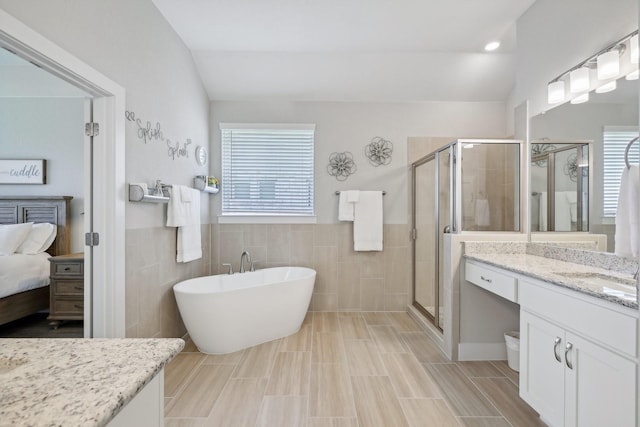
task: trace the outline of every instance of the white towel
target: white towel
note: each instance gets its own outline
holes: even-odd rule
[[[178,227],[177,234],[177,253],[176,258],[177,262],[188,262],[202,257],[201,235],[200,212],[200,193],[198,190],[179,185],[174,185],[171,190],[171,195],[167,210],[167,227]]]
[[[345,191],[341,191],[339,196],[338,219],[340,221],[354,221],[354,205],[357,201],[358,203],[360,191],[356,190],[349,190]]]
[[[640,201],[640,172],[638,166],[633,165],[628,169],[624,167],[621,177],[621,182],[617,206],[615,236],[615,254],[624,257],[637,257],[639,252],[638,247],[640,212],[638,205]]]
[[[477,226],[491,226],[490,219],[490,209],[489,204],[487,199],[477,199],[475,207],[475,222]]]
[[[360,191],[359,200],[355,205],[354,214],[354,251],[383,251],[383,206],[382,191]]]
[[[565,195],[569,204],[570,214],[570,220],[572,223],[577,222],[577,192],[570,191],[566,191]]]
[[[539,200],[539,231],[547,231],[547,224],[548,196],[548,192],[541,192]]]

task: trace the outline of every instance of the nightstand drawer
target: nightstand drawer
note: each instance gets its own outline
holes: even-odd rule
[[[51,284],[53,288],[52,291],[55,295],[67,295],[84,296],[84,286],[82,280],[74,280],[56,279],[52,280]]]
[[[83,314],[84,310],[84,299],[76,298],[65,298],[57,297],[50,302],[52,303],[51,312],[54,313],[49,319],[54,319],[58,316],[62,316],[66,319],[71,319],[73,318],[82,319]]]
[[[67,276],[72,275],[74,276],[83,275],[83,263],[79,262],[56,262],[51,264],[51,276]]]

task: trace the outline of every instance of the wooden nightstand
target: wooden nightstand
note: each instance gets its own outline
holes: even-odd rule
[[[62,320],[82,320],[84,311],[84,253],[77,253],[49,258],[51,264],[50,277],[50,314],[48,318],[52,327],[56,328]]]

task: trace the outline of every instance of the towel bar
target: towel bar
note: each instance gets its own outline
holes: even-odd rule
[[[640,135],[639,137],[636,137],[631,140],[630,140],[625,149],[624,158],[625,164],[628,170],[631,166],[630,165],[628,158],[629,151],[631,147],[634,142],[640,139]]]
[[[336,190],[335,193],[337,195],[338,195],[342,192],[338,190]],[[382,193],[383,196],[386,195],[386,191],[383,190]]]

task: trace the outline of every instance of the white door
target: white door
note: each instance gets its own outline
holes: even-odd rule
[[[564,402],[565,398],[564,387],[564,356],[565,334],[563,329],[521,309],[520,320],[520,370],[520,396],[533,408],[538,412],[543,420],[552,426],[564,426]]]
[[[636,364],[629,360],[575,335],[567,333],[566,340],[573,347],[567,354],[567,361],[565,365],[566,411],[565,426],[594,427],[606,426],[627,427],[636,427]]]

